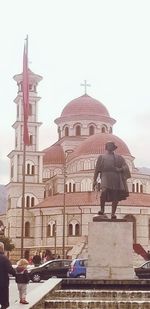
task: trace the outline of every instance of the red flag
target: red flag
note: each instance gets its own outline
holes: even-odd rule
[[[30,143],[28,129],[28,124],[29,106],[29,86],[28,69],[28,36],[24,45],[23,62],[23,102],[24,120],[24,129],[23,140],[25,145],[29,145]]]

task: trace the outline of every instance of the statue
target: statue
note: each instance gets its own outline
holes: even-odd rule
[[[117,147],[114,142],[110,141],[111,142],[107,142],[105,146],[106,152],[104,155],[100,155],[98,158],[95,169],[93,185],[93,189],[95,189],[97,185],[97,178],[100,173],[101,184],[100,182],[100,186],[101,193],[100,200],[100,204],[101,208],[99,212],[97,213],[100,215],[104,215],[105,207],[105,203],[108,202],[112,202],[112,210],[111,217],[112,219],[116,219],[116,215],[115,214],[117,207],[119,201],[124,200],[129,196],[129,194],[127,184],[127,179],[131,177],[130,171],[128,166],[126,163],[124,158],[120,155],[115,154],[114,152]]]

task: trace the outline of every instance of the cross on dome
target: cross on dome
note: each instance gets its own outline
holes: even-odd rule
[[[84,83],[80,84],[80,85],[84,87],[85,94],[87,94],[87,87],[88,87],[92,86],[86,82],[88,81],[84,80]]]

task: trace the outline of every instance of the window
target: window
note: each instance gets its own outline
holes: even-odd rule
[[[56,222],[52,220],[52,221],[49,222],[47,226],[47,237],[54,237],[56,234]]]
[[[67,127],[65,127],[65,136],[69,136],[69,128]]]
[[[35,200],[34,197],[31,197],[31,206],[32,208],[35,204]]]
[[[26,207],[29,208],[30,206],[30,196],[27,196],[26,199]]]
[[[69,228],[68,226],[69,232],[68,230],[69,236],[71,236],[73,235],[73,228],[72,224],[69,224]]]
[[[33,143],[33,136],[31,135],[30,134],[29,139],[30,145],[34,144]]]
[[[81,134],[81,129],[80,125],[77,125],[76,128],[76,136],[80,136]]]
[[[26,174],[29,175],[34,175],[35,173],[35,166],[31,163],[27,163],[26,168]]]
[[[33,104],[29,103],[29,114],[31,117],[32,113],[32,105]]]
[[[92,125],[90,125],[89,130],[89,135],[94,135],[94,126]]]
[[[79,232],[80,228],[78,222],[75,226],[75,236],[79,236]]]
[[[78,220],[73,220],[73,221],[69,223],[68,228],[68,236],[79,236],[80,234],[80,224],[76,221]]]
[[[26,239],[28,237],[30,237],[30,223],[29,222],[25,222],[25,235]]]
[[[36,166],[32,165],[31,170],[31,174],[34,175],[35,173],[35,167]]]

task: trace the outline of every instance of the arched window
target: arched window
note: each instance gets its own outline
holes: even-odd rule
[[[140,184],[136,183],[136,192],[139,192],[139,185]]]
[[[75,183],[73,183],[73,192],[76,192]]]
[[[71,187],[71,183],[69,183],[69,192],[72,192]]]
[[[30,175],[30,164],[28,162],[27,167],[27,175]]]
[[[30,206],[30,196],[27,196],[26,199],[26,207],[29,208]]]
[[[92,125],[90,125],[89,130],[89,135],[94,135],[94,126]]]
[[[144,185],[140,184],[140,193],[143,193],[143,186]]]
[[[65,127],[65,136],[69,136],[69,128],[67,127]]]
[[[32,105],[33,104],[29,103],[29,114],[31,117],[32,113]]]
[[[73,226],[70,222],[68,229],[68,232],[69,236],[73,236]]]
[[[134,216],[130,214],[128,215],[127,215],[123,218],[125,219],[129,222],[133,222],[133,242],[135,245],[136,241],[136,220]]]
[[[32,165],[31,170],[31,174],[34,175],[35,173],[35,167],[36,166]]]
[[[26,239],[28,237],[30,237],[30,223],[29,222],[25,222],[25,235]]]
[[[106,128],[104,127],[102,127],[102,133],[105,133],[106,132]]]
[[[78,223],[75,225],[75,236],[79,236],[80,232],[80,227]]]
[[[46,190],[44,190],[44,200],[46,197]]]
[[[29,138],[29,142],[31,146],[33,143],[33,135],[30,135]]]
[[[76,136],[80,136],[81,134],[81,129],[80,125],[77,125],[76,128]]]
[[[34,197],[31,197],[31,206],[32,208],[35,204],[35,200]]]
[[[135,184],[133,182],[132,187],[132,191],[134,194],[135,190]]]
[[[53,220],[49,222],[47,226],[47,237],[54,237],[56,234],[56,222]]]

